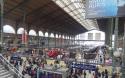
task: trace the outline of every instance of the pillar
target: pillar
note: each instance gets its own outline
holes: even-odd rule
[[[122,77],[120,78],[125,78],[125,22],[124,24],[124,37],[123,44],[123,48],[122,61],[122,69],[121,67],[122,73]]]
[[[118,47],[118,18],[115,18],[115,28],[114,32],[115,36],[114,45],[114,50],[112,51],[116,51]],[[112,64],[113,68],[112,70],[114,73],[115,69],[115,57],[113,55],[112,59],[113,57],[113,66]]]
[[[54,46],[56,49],[56,33],[54,33]]]
[[[24,29],[24,31],[27,31],[27,41],[25,45],[25,47],[28,47],[29,45],[30,35],[29,37],[30,26],[28,25],[26,25]]]
[[[0,21],[0,27],[1,25],[0,30],[0,37],[1,45],[0,50],[2,53],[3,40],[3,23],[4,17],[3,19],[4,11],[4,4],[3,0],[0,0],[0,5],[1,7],[0,6],[1,10],[0,18],[1,16]]]
[[[45,48],[46,43],[45,40],[46,42],[45,37],[45,31],[43,31],[42,43],[42,48]]]
[[[62,38],[63,40],[63,36],[62,33],[60,38],[61,40],[60,39],[61,49],[63,46],[62,47],[63,42]]]
[[[36,29],[36,37],[37,47],[37,51],[39,54],[40,44],[40,40],[39,31],[40,30]]]
[[[73,42],[74,47],[75,45],[75,36],[72,36]]]
[[[3,48],[2,50],[3,44],[3,24],[4,26],[3,22],[4,18],[3,19],[4,11],[4,4],[3,0],[1,0],[1,5],[0,3],[1,7],[0,6],[1,10],[0,17],[1,15],[0,22],[0,27],[1,25],[0,30],[0,42],[1,40],[0,52],[3,52]]]
[[[49,50],[50,46],[50,38],[51,40],[50,36],[51,34],[52,33],[48,32],[48,39],[47,37],[48,41],[48,46],[47,46]]]
[[[66,35],[64,35],[64,48],[66,45]]]
[[[113,27],[113,18],[110,19],[109,18],[106,26],[105,37],[105,44],[111,47],[112,41],[111,43],[112,39]]]
[[[15,28],[14,40],[14,47],[18,47],[16,46],[18,41],[18,37],[17,32],[19,23],[17,21],[15,24],[14,30]]]

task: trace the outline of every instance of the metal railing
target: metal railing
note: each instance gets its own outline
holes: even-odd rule
[[[13,73],[14,77],[15,78],[24,78],[24,76],[19,72],[20,71],[16,69],[13,65],[9,63],[10,62],[6,60],[2,55],[1,53],[0,55],[0,60],[3,65],[4,67],[5,65],[5,68]]]

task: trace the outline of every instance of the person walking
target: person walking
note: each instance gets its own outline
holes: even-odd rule
[[[86,71],[84,71],[84,72],[83,75],[84,73],[84,78],[86,78]]]
[[[105,69],[105,78],[108,78],[108,71],[109,70]]]
[[[101,76],[103,78],[104,78],[104,71],[102,71]]]
[[[88,78],[92,78],[92,75],[90,69],[88,73]]]

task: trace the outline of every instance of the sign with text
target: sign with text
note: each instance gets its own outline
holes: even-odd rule
[[[95,71],[96,70],[96,66],[94,65],[87,64],[77,63],[72,63],[71,66],[71,68],[75,68],[85,70],[90,70]]]
[[[125,0],[86,0],[86,18],[103,18],[118,17],[124,17],[125,15]]]

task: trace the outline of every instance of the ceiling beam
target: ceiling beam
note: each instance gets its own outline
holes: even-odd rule
[[[26,5],[30,0],[23,0],[23,1],[19,3],[19,4],[7,11],[4,15],[5,16],[10,13],[14,10],[21,7]]]

